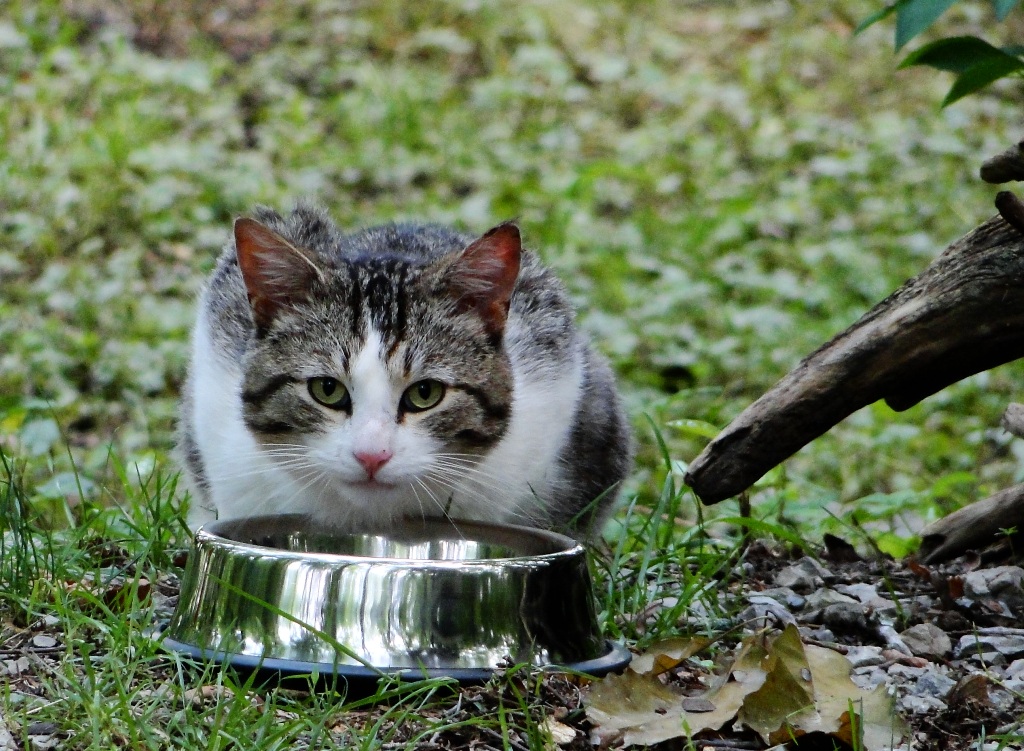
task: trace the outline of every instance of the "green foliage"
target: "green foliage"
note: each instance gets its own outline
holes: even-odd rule
[[[998,80],[1019,73],[1024,67],[1024,61],[1017,46],[1000,49],[975,36],[944,37],[908,54],[900,64],[901,68],[916,65],[922,65],[957,74],[954,84],[943,100],[943,107],[980,90]],[[959,0],[898,0],[895,3],[869,16],[857,28],[861,31],[895,13],[896,17],[895,46],[898,51],[932,25]],[[1018,3],[1018,0],[990,0],[997,20],[1003,21]]]
[[[990,190],[972,179],[980,156],[1019,138],[1019,107],[996,97],[970,97],[936,116],[934,80],[914,67],[900,74],[908,85],[891,86],[891,59],[876,27],[853,38],[854,21],[875,7],[869,0],[792,3],[471,2],[289,3],[185,3],[13,0],[0,18],[0,446],[5,461],[0,479],[0,620],[58,620],[64,649],[35,699],[12,698],[6,681],[0,687],[4,716],[60,724],[81,748],[239,748],[330,747],[343,711],[334,699],[270,693],[259,706],[240,684],[159,652],[140,633],[158,611],[148,599],[124,613],[103,600],[104,585],[124,580],[129,602],[141,579],[158,582],[186,541],[170,452],[195,296],[237,217],[258,202],[282,208],[311,196],[347,227],[415,217],[480,230],[517,216],[525,238],[568,283],[583,327],[612,359],[637,426],[638,466],[594,567],[607,633],[644,643],[675,634],[699,608],[716,624],[716,588],[742,561],[733,506],[703,510],[680,482],[688,463],[720,428],[813,350],[926,265],[942,248],[992,214]],[[996,427],[1005,404],[1018,397],[1022,367],[1012,365],[966,380],[900,415],[880,404],[861,410],[763,478],[750,494],[756,518],[740,523],[753,534],[814,543],[826,529],[847,536],[854,517],[872,537],[905,544],[926,521],[1024,478],[1024,451]],[[450,721],[432,711],[445,687],[435,685],[398,696],[386,720],[348,713],[350,746],[374,747],[373,732],[406,745],[395,727],[405,718],[420,737]],[[507,689],[515,713],[478,700],[486,742],[500,747],[517,727],[542,748],[534,693]],[[195,701],[186,692],[206,685],[242,698]]]

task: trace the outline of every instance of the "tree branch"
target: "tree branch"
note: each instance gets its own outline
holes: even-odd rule
[[[839,335],[803,360],[785,377],[732,421],[691,464],[685,480],[705,503],[715,503],[740,493],[778,463],[861,407],[883,398],[894,410],[906,409],[957,380],[1024,356],[1024,235],[997,215],[952,245],[919,275],[910,280]]]

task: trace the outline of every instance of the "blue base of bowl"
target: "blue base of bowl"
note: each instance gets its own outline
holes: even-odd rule
[[[263,685],[270,684],[293,688],[306,688],[312,687],[347,693],[350,697],[371,695],[377,691],[380,681],[385,679],[409,682],[431,679],[450,679],[463,686],[485,683],[497,672],[495,668],[379,668],[343,664],[304,662],[214,651],[161,636],[164,626],[151,629],[147,636],[159,641],[163,649],[188,656],[198,660],[231,668],[243,675],[252,676],[254,684]],[[544,671],[575,673],[591,677],[600,677],[621,671],[631,662],[632,654],[623,644],[606,641],[606,654],[596,658],[562,665],[545,666]]]

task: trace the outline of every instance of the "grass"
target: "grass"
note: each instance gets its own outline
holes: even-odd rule
[[[692,524],[702,511],[680,481],[686,465],[714,433],[811,350],[855,319],[954,240],[991,214],[994,191],[974,177],[981,160],[1018,140],[1019,109],[1013,82],[939,112],[948,81],[928,70],[898,72],[885,27],[850,36],[873,2],[551,2],[293,3],[236,0],[211,11],[201,2],[11,0],[0,20],[0,517],[0,644],[19,646],[41,630],[62,632],[58,648],[0,686],[0,712],[25,732],[32,723],[55,723],[73,748],[259,748],[481,743],[544,749],[547,717],[559,707],[578,728],[570,683],[558,688],[514,672],[493,686],[453,696],[437,683],[410,688],[378,711],[281,691],[256,694],[222,676],[160,653],[140,633],[161,613],[161,590],[186,537],[175,503],[175,468],[169,454],[195,296],[235,217],[259,202],[283,208],[313,196],[347,227],[415,216],[480,231],[508,217],[518,217],[526,239],[569,284],[583,325],[614,362],[636,426],[640,451],[624,506],[592,560],[607,634],[644,646],[661,636],[717,623],[715,586],[736,561],[736,538],[713,540]],[[996,429],[1022,370],[1013,364],[967,380],[900,415],[879,404],[860,411],[764,478],[753,490],[754,533],[815,540],[857,519],[888,550],[906,550],[923,522],[1022,479],[1024,455]],[[935,33],[970,33],[986,19],[958,7]]]

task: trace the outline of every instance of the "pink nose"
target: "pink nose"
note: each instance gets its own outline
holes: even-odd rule
[[[379,469],[391,459],[393,455],[391,451],[384,449],[376,452],[354,452],[354,457],[363,467],[366,471],[371,480]]]

